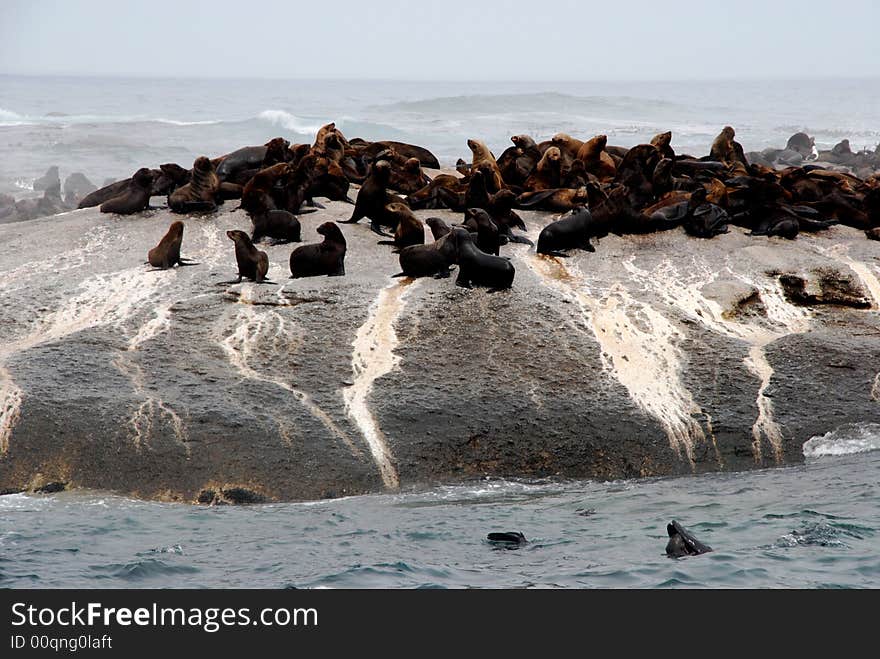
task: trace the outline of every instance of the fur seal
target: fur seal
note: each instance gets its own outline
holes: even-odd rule
[[[583,186],[577,189],[564,188],[522,193],[517,199],[517,204],[521,208],[554,212],[566,212],[580,206],[588,205],[590,200],[587,186]]]
[[[346,241],[338,225],[333,222],[325,222],[315,230],[325,238],[321,243],[304,245],[296,248],[291,254],[289,264],[292,278],[299,278],[325,275],[330,276],[345,276],[344,261],[346,250]]]
[[[662,158],[667,158],[675,161],[675,153],[671,146],[672,134],[671,130],[666,132],[657,134],[651,139],[650,144],[657,148]]]
[[[700,542],[686,529],[680,525],[677,521],[674,520],[666,526],[669,539],[665,550],[668,557],[675,558],[704,554],[713,551],[711,547]]]
[[[231,230],[226,232],[227,236],[235,243],[235,254],[238,267],[238,280],[224,283],[240,283],[243,277],[250,279],[258,283],[269,283],[266,277],[269,266],[268,255],[254,246],[247,234],[239,230]]]
[[[385,209],[386,216],[396,224],[394,240],[390,241],[379,241],[378,244],[392,244],[399,248],[420,244],[424,244],[424,226],[405,203],[393,203],[387,205]]]
[[[254,228],[251,238],[252,243],[257,243],[265,237],[271,238],[278,242],[301,242],[301,226],[297,217],[288,211],[275,209],[253,217]]]
[[[538,254],[545,254],[555,256],[566,256],[560,251],[577,248],[592,252],[596,251],[590,242],[590,237],[604,237],[608,232],[608,227],[597,221],[587,209],[583,207],[568,213],[560,219],[546,226],[540,233],[536,249]]]
[[[172,212],[183,213],[198,211],[216,211],[216,201],[220,188],[220,181],[216,173],[215,168],[211,160],[204,156],[200,156],[194,161],[191,181],[172,192],[168,198],[168,206]]]
[[[477,247],[486,254],[499,255],[500,243],[499,229],[487,212],[481,208],[468,208],[465,213],[466,218],[463,225],[468,231],[477,236],[476,241]]]
[[[382,231],[381,226],[389,226],[396,229],[396,223],[394,218],[388,215],[386,208],[389,204],[399,203],[406,204],[402,198],[387,191],[387,187],[391,176],[391,164],[384,160],[380,160],[374,165],[370,174],[359,191],[351,218],[340,223],[356,223],[361,219],[366,217],[371,220],[371,229],[380,235],[389,235]]]
[[[487,535],[488,542],[498,548],[507,549],[517,549],[529,542],[521,532],[494,532]]]
[[[443,219],[435,217],[431,217],[424,221],[431,231],[434,239],[436,241],[451,232],[451,228]]]
[[[130,182],[121,194],[105,201],[100,207],[100,212],[126,215],[135,213],[145,210],[149,205],[153,179],[153,174],[149,168],[140,168],[132,177]]]
[[[148,263],[155,268],[164,269],[171,268],[176,265],[184,266],[189,265],[196,265],[187,259],[183,259],[180,255],[184,226],[183,222],[179,221],[175,221],[171,225],[156,247],[152,248],[148,253]]]
[[[414,278],[432,276],[439,278],[445,278],[449,276],[449,269],[457,261],[457,246],[451,230],[430,244],[409,246],[399,250],[399,262],[402,271],[393,277],[408,276]]]
[[[491,172],[491,176],[487,178],[486,185],[490,192],[496,192],[506,187],[496,160],[489,149],[484,142],[468,138],[467,143],[473,154],[473,159],[470,171],[476,171],[483,163]]]
[[[479,250],[473,242],[471,235],[466,229],[457,226],[451,233],[456,244],[459,269],[456,285],[470,289],[473,285],[489,287],[493,290],[507,289],[511,287],[515,276],[515,269],[509,260],[501,257],[486,254]]]
[[[555,146],[551,146],[545,152],[535,169],[525,182],[523,187],[529,190],[535,191],[558,188],[560,187],[562,157],[560,149]]]
[[[585,142],[583,142],[576,155],[577,160],[583,163],[586,172],[595,176],[602,181],[610,181],[614,179],[617,169],[615,161],[605,150],[607,146],[607,135],[598,135]]]

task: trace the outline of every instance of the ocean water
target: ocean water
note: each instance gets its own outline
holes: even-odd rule
[[[431,148],[445,166],[453,164],[458,157],[471,158],[465,140],[479,136],[499,155],[514,134],[527,133],[540,140],[562,131],[584,139],[605,132],[611,145],[630,146],[647,141],[658,132],[673,130],[673,144],[678,152],[704,156],[723,125],[733,125],[746,151],[784,146],[790,134],[804,129],[814,136],[820,150],[849,137],[854,149],[874,148],[880,140],[880,79],[794,81],[604,82],[600,83],[324,81],[55,78],[0,76],[0,191],[20,198],[33,195],[32,182],[54,164],[60,166],[62,178],[78,170],[99,186],[106,178],[123,179],[139,168],[172,161],[189,167],[197,155],[217,156],[244,145],[261,144],[278,134],[296,142],[312,142],[317,127],[334,120],[347,137],[409,141]]]
[[[138,501],[107,493],[85,492],[0,497],[0,588],[97,587],[218,587],[381,588],[403,587],[692,588],[877,588],[880,584],[880,425],[868,418],[864,424],[840,428],[804,443],[805,464],[760,471],[619,482],[528,482],[493,480],[318,502],[211,508]],[[0,193],[33,196],[33,180],[57,164],[62,177],[79,170],[100,186],[105,178],[124,178],[140,167],[172,162],[188,165],[197,155],[217,155],[282,134],[293,142],[312,142],[317,127],[334,119],[348,137],[397,139],[427,146],[447,165],[469,154],[465,140],[479,136],[499,154],[512,135],[525,132],[540,140],[560,131],[583,137],[606,132],[610,143],[631,146],[671,128],[677,151],[703,155],[722,126],[732,124],[747,151],[783,145],[791,133],[806,129],[823,149],[848,136],[856,149],[880,142],[880,80],[650,83],[493,83],[146,80],[0,77]],[[703,556],[677,560],[665,558],[666,524],[675,518],[716,551]],[[500,550],[485,542],[487,532],[522,531],[530,542],[519,550]]]
[[[322,588],[879,588],[880,576],[880,425],[851,427],[810,441],[805,464],[761,471],[611,482],[525,482],[493,480],[400,493],[249,507],[202,507],[139,501],[103,493],[0,496],[0,587],[25,588],[285,587]],[[697,557],[674,559],[665,557],[666,525],[675,518],[714,551]],[[485,539],[489,531],[521,531],[530,542],[517,550],[495,548]]]

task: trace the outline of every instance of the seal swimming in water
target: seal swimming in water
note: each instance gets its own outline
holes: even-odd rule
[[[133,175],[131,180],[122,193],[107,200],[100,207],[100,212],[127,215],[145,210],[149,205],[153,179],[153,172],[147,168],[141,168]]]
[[[487,535],[488,542],[497,548],[510,549],[517,549],[529,542],[521,532],[492,532]]]
[[[345,276],[344,261],[346,250],[346,241],[338,225],[333,222],[325,222],[316,229],[317,233],[324,236],[322,243],[305,245],[296,248],[291,254],[289,264],[292,278],[299,278],[325,275],[330,276]]]
[[[191,265],[197,265],[188,259],[183,259],[180,255],[184,226],[183,222],[179,221],[175,221],[170,226],[168,230],[156,247],[152,248],[148,253],[148,263],[155,268],[164,269],[171,268],[176,265],[184,266]]]
[[[487,254],[479,250],[474,243],[470,233],[462,227],[456,227],[452,233],[457,246],[459,272],[455,285],[470,288],[474,285],[488,287],[493,290],[499,290],[511,288],[515,274],[515,269],[508,259]]]
[[[705,545],[696,539],[688,530],[682,527],[677,521],[673,520],[667,526],[667,532],[669,536],[669,540],[666,547],[666,555],[672,558],[678,558],[686,556],[699,555],[713,551],[711,547]]]
[[[230,230],[225,233],[235,244],[235,254],[238,267],[238,279],[231,282],[223,282],[223,284],[234,283],[240,283],[244,276],[258,283],[272,283],[265,279],[269,266],[268,255],[254,246],[247,234],[239,230]]]

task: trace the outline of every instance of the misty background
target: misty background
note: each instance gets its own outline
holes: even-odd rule
[[[208,2],[88,0],[3,0],[0,4],[0,73],[34,75],[86,75],[229,78],[252,77],[300,79],[341,78],[464,80],[660,80],[877,76],[880,71],[880,52],[876,36],[880,3],[864,0],[835,3],[812,0],[740,0],[732,4],[689,0],[662,3],[646,0],[619,2],[544,1],[476,2],[469,0],[441,0],[429,3],[387,0],[292,3],[230,0]]]

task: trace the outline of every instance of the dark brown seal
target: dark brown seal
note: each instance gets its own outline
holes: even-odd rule
[[[344,261],[346,250],[346,241],[338,225],[333,222],[325,222],[315,230],[325,238],[321,243],[305,245],[298,247],[291,253],[290,263],[291,278],[299,278],[325,275],[330,276],[341,276],[345,274]]]
[[[379,244],[393,244],[398,248],[402,248],[413,245],[424,244],[424,227],[421,221],[417,218],[406,204],[400,203],[393,203],[387,205],[385,210],[388,217],[396,223],[396,227],[393,241],[379,241]]]
[[[238,280],[226,283],[238,283],[245,277],[259,283],[267,282],[266,277],[269,266],[268,255],[254,246],[247,234],[239,230],[231,230],[226,232],[227,236],[235,243],[235,254],[238,267]]]
[[[145,210],[149,204],[152,186],[153,174],[149,168],[140,168],[132,177],[131,181],[120,195],[110,198],[101,205],[99,212],[126,215],[135,213]]]
[[[171,268],[177,265],[183,266],[188,265],[195,265],[186,259],[182,259],[180,254],[184,227],[183,221],[175,221],[170,226],[168,230],[156,247],[152,248],[148,253],[148,263],[155,268],[166,269]]]
[[[216,201],[220,188],[220,182],[211,160],[204,156],[200,156],[194,161],[191,181],[172,192],[168,198],[168,204],[171,211],[179,213],[202,211],[212,211],[216,209]]]

